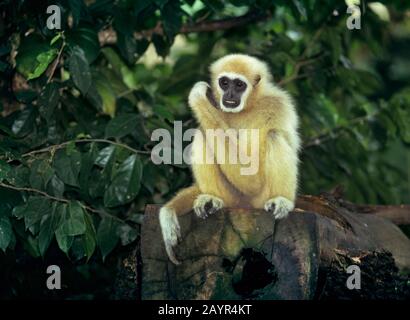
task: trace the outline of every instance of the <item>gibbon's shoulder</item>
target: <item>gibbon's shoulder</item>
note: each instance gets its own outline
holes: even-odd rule
[[[292,97],[289,93],[277,86],[271,83],[263,85],[265,87],[260,89],[263,89],[259,91],[259,97],[258,102],[270,105],[275,107],[275,106],[287,109],[295,110],[295,106],[294,101]]]
[[[272,84],[268,86],[270,87],[264,89],[263,93],[260,94],[255,104],[261,114],[270,119],[275,119],[275,121],[279,121],[281,123],[275,123],[281,127],[287,127],[297,129],[299,124],[298,118],[295,105],[293,99],[289,93],[282,89]]]

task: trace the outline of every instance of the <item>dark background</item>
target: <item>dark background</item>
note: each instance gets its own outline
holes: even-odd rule
[[[184,129],[197,126],[186,103],[188,91],[197,80],[207,80],[208,64],[227,53],[239,52],[253,55],[267,62],[277,83],[295,96],[301,121],[302,149],[300,194],[316,194],[342,186],[345,199],[358,203],[397,204],[410,203],[410,3],[403,1],[384,1],[377,4],[367,1],[361,2],[361,29],[349,30],[345,24],[351,16],[344,1],[173,0],[100,0],[34,1],[10,0],[0,3],[0,299],[24,298],[111,299],[120,259],[136,247],[144,206],[149,203],[164,203],[179,189],[192,183],[189,168],[183,165],[154,165],[150,160],[150,151],[156,142],[150,140],[151,132],[158,127],[172,130],[173,120],[183,120]],[[46,287],[46,267],[52,264],[60,265],[62,272],[62,290],[49,291]],[[61,30],[48,30],[46,7],[57,3],[61,9]]]

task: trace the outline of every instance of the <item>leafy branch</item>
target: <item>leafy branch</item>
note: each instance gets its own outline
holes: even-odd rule
[[[26,153],[21,156],[24,157],[29,157],[38,154],[50,152],[54,152],[56,150],[64,148],[69,145],[73,143],[77,144],[78,143],[106,143],[117,146],[123,148],[124,148],[136,154],[150,154],[150,151],[138,150],[131,147],[125,144],[105,139],[79,139],[77,140],[72,140],[68,141],[58,144],[53,145],[40,149],[31,151]]]
[[[47,199],[58,202],[68,204],[70,203],[70,200],[65,198],[56,197],[45,192],[44,191],[33,188],[25,187],[18,187],[8,184],[1,182],[0,183],[0,187],[1,187],[21,192],[27,192],[36,194],[41,196]],[[113,215],[106,212],[100,211],[85,204],[81,202],[79,202],[82,208],[90,212],[98,214],[101,216],[108,215],[114,219],[121,222],[125,222],[123,220]]]
[[[320,53],[314,57],[308,58],[313,46],[317,42],[325,28],[325,25],[322,25],[314,34],[306,46],[304,50],[299,58],[295,64],[294,72],[290,76],[279,81],[278,85],[282,86],[288,83],[298,79],[305,78],[309,76],[309,74],[300,74],[301,69],[306,66],[314,63],[318,60],[324,56],[324,54]]]
[[[50,72],[47,81],[47,83],[50,83],[53,77],[57,67],[61,59],[62,54],[64,49],[66,45],[65,37],[63,32],[57,36],[58,38],[61,37],[63,41],[56,58],[52,64],[51,65]],[[53,38],[52,43],[54,40]]]
[[[360,124],[366,121],[370,121],[372,119],[378,114],[379,114],[381,110],[378,110],[373,113],[365,116],[355,118],[349,121],[347,125],[341,125],[331,129],[316,136],[310,139],[303,147],[305,149],[313,147],[318,146],[330,140],[333,140],[339,137],[344,131],[349,129],[353,126]]]
[[[270,15],[266,13],[258,11],[251,11],[241,16],[217,20],[206,21],[202,18],[198,21],[196,23],[183,25],[178,32],[180,34],[184,34],[202,32],[206,32],[221,31],[239,27],[255,22],[266,20]],[[99,41],[101,46],[110,45],[117,43],[117,33],[112,27],[99,32],[98,35]],[[147,30],[133,33],[136,39],[146,38],[150,39],[154,35],[164,35],[164,30],[163,25],[160,21],[154,28]]]

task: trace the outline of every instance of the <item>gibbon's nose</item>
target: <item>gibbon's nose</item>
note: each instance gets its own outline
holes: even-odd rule
[[[228,90],[226,94],[227,99],[234,100],[233,97],[234,99],[234,94],[232,90]]]

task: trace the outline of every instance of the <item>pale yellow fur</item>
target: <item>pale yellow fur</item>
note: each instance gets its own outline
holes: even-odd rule
[[[161,225],[168,254],[174,263],[178,263],[171,248],[176,245],[177,240],[175,234],[180,237],[178,221],[174,216],[184,214],[191,210],[196,199],[201,195],[205,195],[196,205],[204,205],[203,199],[210,200],[217,199],[218,208],[222,205],[229,207],[235,206],[261,208],[269,209],[272,203],[276,205],[277,209],[274,213],[277,218],[286,216],[287,212],[293,209],[297,188],[298,166],[298,151],[300,143],[297,131],[298,127],[298,119],[292,99],[286,92],[273,85],[271,75],[266,64],[253,57],[240,54],[226,55],[210,66],[211,85],[216,101],[220,101],[217,76],[223,72],[236,73],[244,76],[252,87],[245,103],[244,109],[237,113],[228,113],[215,108],[211,105],[206,96],[206,84],[202,82],[195,85],[189,97],[189,103],[198,121],[203,132],[207,129],[259,129],[259,152],[255,161],[259,159],[259,169],[255,175],[240,175],[241,164],[199,164],[193,163],[192,167],[195,183],[192,187],[182,190],[169,202],[163,208]],[[195,136],[192,150],[194,159],[203,156],[206,145],[200,144]],[[240,152],[249,152],[249,143]]]

